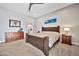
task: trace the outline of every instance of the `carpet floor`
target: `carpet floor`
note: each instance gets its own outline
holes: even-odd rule
[[[49,52],[49,56],[79,56],[79,46],[72,46],[64,44],[63,44],[59,42],[59,43],[56,44]]]
[[[21,41],[22,40],[10,43],[4,44],[5,43],[1,44],[0,45],[0,55],[3,56],[45,56],[43,52],[32,45],[28,43],[25,43],[23,40]],[[54,45],[54,47],[50,49],[49,54],[49,56],[79,56],[79,46],[73,46],[72,44],[72,46],[60,43],[59,41],[58,43]]]

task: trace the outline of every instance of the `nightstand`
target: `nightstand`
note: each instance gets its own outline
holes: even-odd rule
[[[62,43],[70,45],[72,45],[71,40],[72,36],[68,35],[62,34]]]

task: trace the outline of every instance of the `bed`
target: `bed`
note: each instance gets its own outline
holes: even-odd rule
[[[26,35],[26,42],[30,43],[31,44],[39,49],[42,50],[47,57],[49,55],[49,51],[55,45],[55,43],[58,42],[60,37],[59,37],[59,33],[60,33],[60,27],[58,26],[57,27],[42,27],[42,33],[31,33],[31,34]],[[57,37],[57,38],[54,38],[54,37]],[[50,43],[50,42],[53,42],[53,43]],[[58,33],[58,34],[57,33]],[[57,36],[58,36],[58,37]]]

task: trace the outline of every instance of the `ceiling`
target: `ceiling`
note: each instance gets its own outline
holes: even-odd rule
[[[24,15],[28,15],[32,17],[39,17],[49,13],[53,12],[57,10],[68,6],[72,4],[73,3],[51,3],[37,4],[33,4],[29,13],[29,3],[0,3],[0,7],[13,11]]]

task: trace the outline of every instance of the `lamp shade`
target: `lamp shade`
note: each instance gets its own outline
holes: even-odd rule
[[[68,31],[69,33],[70,29],[71,28],[64,28],[64,31]]]

